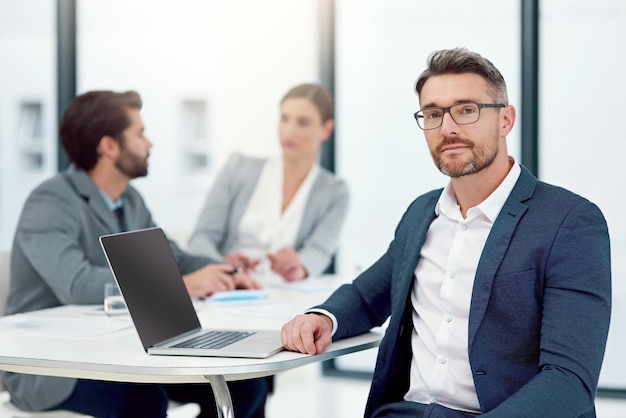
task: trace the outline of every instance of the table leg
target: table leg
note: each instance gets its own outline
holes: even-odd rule
[[[218,418],[234,418],[232,402],[229,389],[223,376],[221,375],[205,375],[204,377],[208,380],[211,385],[215,399],[217,408]]]

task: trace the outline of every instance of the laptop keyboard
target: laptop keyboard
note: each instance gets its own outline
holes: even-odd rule
[[[211,331],[206,333],[174,345],[173,347],[181,348],[220,349],[243,339],[256,333],[255,332],[237,331]]]

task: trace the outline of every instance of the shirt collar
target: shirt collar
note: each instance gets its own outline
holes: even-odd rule
[[[103,198],[108,208],[112,211],[123,206],[123,201],[122,197],[120,197],[115,201],[111,200],[109,196],[101,190],[99,188],[98,190],[100,194]]]
[[[477,210],[481,212],[493,223],[497,217],[500,211],[515,185],[521,173],[520,165],[515,162],[514,158],[509,156],[509,160],[512,162],[512,166],[507,175],[498,187],[482,202],[478,205],[468,210],[468,214]],[[458,203],[450,181],[443,191],[435,207],[435,213],[438,217],[442,213],[451,216],[455,211],[459,211]]]

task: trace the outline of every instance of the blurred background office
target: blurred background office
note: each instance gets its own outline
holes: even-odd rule
[[[138,90],[146,105],[142,113],[148,135],[155,144],[150,157],[150,176],[132,182],[143,194],[157,222],[184,245],[215,175],[232,150],[269,158],[280,153],[276,138],[281,93],[301,82],[323,82],[335,90],[336,128],[329,159],[333,169],[348,182],[352,199],[334,268],[341,275],[355,275],[383,253],[406,206],[421,192],[444,185],[446,180],[433,166],[422,135],[411,115],[420,107],[412,86],[432,50],[463,45],[491,59],[507,79],[511,103],[519,109],[518,125],[509,138],[509,149],[518,161],[522,161],[521,122],[530,115],[522,110],[522,65],[522,8],[530,2],[538,6],[538,48],[537,165],[534,170],[540,179],[569,188],[600,205],[608,221],[612,242],[614,297],[614,316],[600,385],[613,397],[626,392],[626,364],[621,357],[626,339],[626,222],[621,195],[626,138],[623,121],[626,80],[622,73],[626,60],[626,2],[619,0],[510,0],[440,1],[402,0],[177,0],[89,1],[79,0],[0,0],[0,250],[8,250],[22,205],[30,189],[59,170],[57,129],[60,85],[68,82],[58,70],[58,37],[67,37],[73,26],[60,18],[74,17],[75,63],[75,93],[93,89]],[[344,360],[337,367],[347,369],[368,367],[366,359]]]

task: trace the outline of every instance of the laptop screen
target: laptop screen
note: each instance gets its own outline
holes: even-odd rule
[[[111,268],[117,281],[145,350],[155,344],[201,327],[199,321],[168,242],[161,228],[152,228],[124,233],[102,236],[100,240]]]

